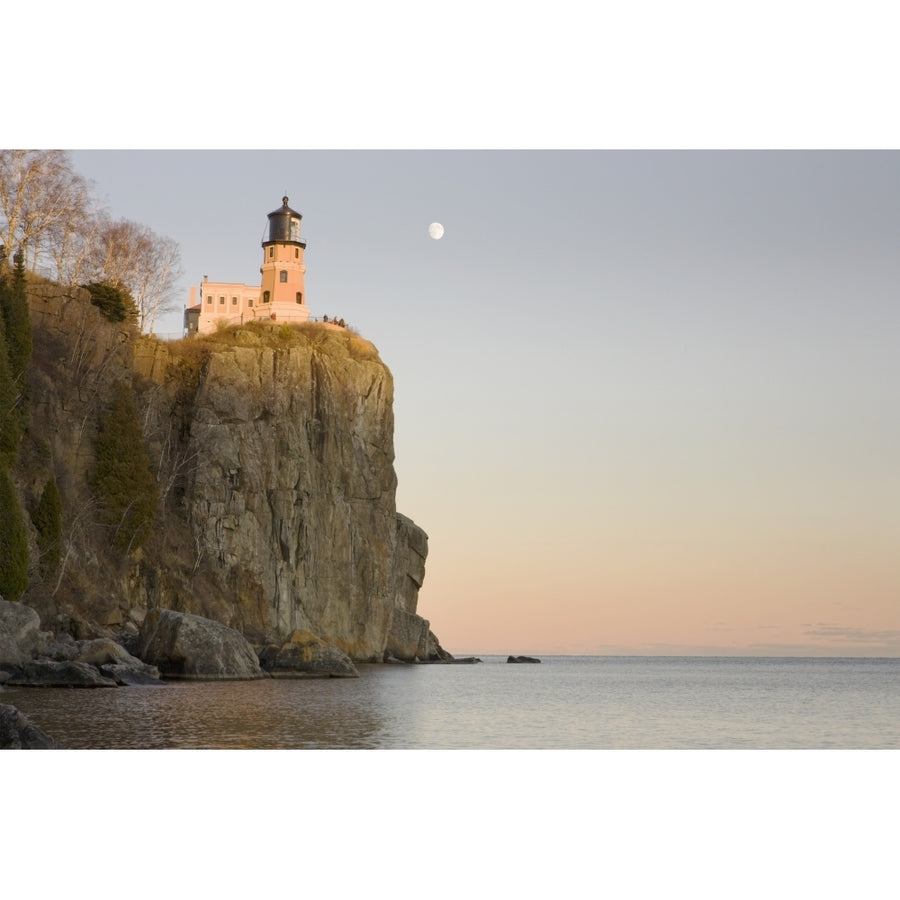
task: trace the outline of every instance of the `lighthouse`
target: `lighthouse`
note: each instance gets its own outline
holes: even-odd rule
[[[260,270],[262,276],[259,314],[273,318],[284,318],[290,321],[305,321],[310,317],[305,297],[304,277],[306,270],[303,260],[306,244],[300,236],[301,214],[290,208],[288,196],[283,196],[282,207],[268,214],[268,239],[262,242],[263,260]]]
[[[191,285],[189,306],[184,311],[184,334],[209,333],[221,326],[235,325],[257,320],[284,323],[300,323],[308,321],[310,317],[305,295],[304,278],[306,270],[303,259],[306,243],[300,237],[301,214],[290,208],[289,198],[284,196],[280,208],[268,214],[268,237],[262,242],[263,260],[260,268],[261,284],[251,285],[229,282],[212,282],[204,275],[197,300],[197,289]]]

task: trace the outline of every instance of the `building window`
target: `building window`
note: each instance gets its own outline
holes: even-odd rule
[[[302,293],[297,291],[296,296],[296,303],[302,305]]]
[[[206,301],[207,305],[211,305],[213,302],[213,298],[212,296],[208,296],[206,299]]]
[[[225,303],[225,298],[224,296],[220,296],[219,299],[219,303],[220,305],[224,305]]]
[[[265,303],[269,303],[270,301],[270,293],[268,290],[263,292],[263,302]]]
[[[253,307],[253,300],[252,298],[248,298],[248,307],[251,308]]]
[[[238,302],[238,298],[236,297],[232,297],[232,306],[236,306]]]
[[[279,278],[281,283],[287,283],[288,279],[288,274],[286,270],[281,270],[279,274]]]

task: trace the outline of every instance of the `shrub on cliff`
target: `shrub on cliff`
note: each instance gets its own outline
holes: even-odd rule
[[[127,288],[105,282],[93,282],[82,286],[90,293],[91,303],[99,308],[106,319],[113,322],[128,321],[137,321],[138,310],[131,294]]]
[[[37,542],[40,553],[40,568],[43,578],[53,574],[58,570],[60,555],[61,518],[61,498],[56,480],[52,475],[45,485],[39,503],[32,517],[32,521],[37,531]]]
[[[149,537],[159,503],[158,488],[147,451],[133,392],[130,386],[120,381],[113,384],[109,403],[101,416],[96,446],[96,465],[91,479],[103,512],[104,523],[112,530],[112,545],[119,549],[129,551],[142,545]]]
[[[263,320],[257,320],[238,325],[220,324],[215,331],[189,338],[184,343],[195,342],[209,347],[242,345],[247,346],[265,346],[274,349],[303,346],[311,348],[320,353],[332,356],[348,355],[354,359],[381,362],[375,345],[361,337],[349,327],[337,330],[317,322],[289,323],[276,324]]]
[[[13,483],[7,470],[0,466],[0,594],[6,601],[17,601],[28,585],[28,567],[29,559],[27,534],[24,520]]]

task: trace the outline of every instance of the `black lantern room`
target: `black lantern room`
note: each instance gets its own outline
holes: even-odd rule
[[[284,195],[282,207],[268,214],[269,226],[268,240],[262,243],[263,247],[273,243],[293,243],[305,248],[307,244],[300,239],[300,228],[301,214],[291,209],[288,204],[290,199]]]

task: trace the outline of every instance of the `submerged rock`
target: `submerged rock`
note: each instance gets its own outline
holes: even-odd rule
[[[247,640],[238,632],[221,623],[198,616],[164,609],[150,610],[143,622],[134,650],[136,656],[146,664],[157,667],[163,677],[194,680],[247,680],[265,677],[256,654]]]
[[[59,743],[46,734],[13,706],[5,704],[0,704],[0,749],[60,749]]]
[[[318,638],[309,631],[293,631],[287,640],[280,645],[271,643],[260,651],[259,657],[262,668],[274,677],[358,677],[358,671],[350,658],[338,648]]]
[[[483,662],[479,657],[453,657],[448,654],[442,657],[417,661],[417,664],[475,664]]]

